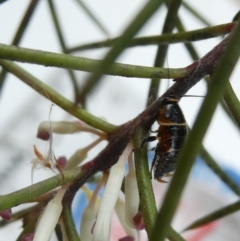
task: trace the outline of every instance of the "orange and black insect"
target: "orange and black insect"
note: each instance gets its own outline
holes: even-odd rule
[[[163,182],[161,179],[168,174],[175,170],[177,158],[181,148],[184,142],[187,132],[187,125],[183,114],[178,104],[179,100],[178,98],[167,97],[163,100],[164,106],[160,109],[157,121],[160,126],[158,130],[156,131],[157,135],[155,136],[150,136],[144,139],[142,145],[147,142],[158,140],[158,143],[156,147],[151,150],[155,150],[155,154],[153,160],[151,168],[151,172],[153,172],[153,178]]]

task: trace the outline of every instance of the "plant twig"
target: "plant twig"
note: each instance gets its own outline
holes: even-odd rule
[[[55,10],[55,8],[54,4],[52,0],[48,0],[48,2],[50,10],[55,27],[58,37],[61,47],[63,52],[66,53],[67,48],[66,45],[62,30],[61,29],[61,28],[57,14]],[[75,96],[75,100],[76,100],[79,93],[78,89],[77,80],[73,70],[68,70],[68,73],[72,83]]]
[[[80,241],[80,239],[76,230],[72,215],[71,208],[71,204],[65,204],[63,207],[63,211],[62,213],[64,226],[69,240],[74,241]]]
[[[184,32],[176,33],[165,33],[160,35],[141,37],[135,38],[130,41],[126,48],[142,46],[159,45],[163,45],[179,43],[190,43],[195,41],[199,41],[224,35],[230,33],[236,23],[229,23],[208,27]],[[77,46],[70,48],[68,48],[67,53],[71,53],[79,51],[108,47],[112,47],[120,37],[114,38],[102,41],[89,43]]]
[[[164,23],[163,27],[162,34],[172,32],[176,24],[178,17],[177,18],[178,12],[178,10],[182,2],[182,0],[172,0],[165,4],[168,6],[168,10]],[[147,101],[147,106],[149,103],[150,97],[152,102],[157,99],[157,93],[159,92],[159,88],[161,79],[157,78],[152,78],[151,81],[149,89]],[[168,45],[159,45],[157,51],[156,57],[155,58],[154,67],[163,67],[163,66],[166,56],[168,49]]]
[[[20,24],[12,42],[12,45],[17,45],[19,44],[22,37],[34,12],[36,8],[38,3],[39,3],[39,0],[31,0],[31,1],[28,7]],[[5,70],[2,70],[0,74],[0,91],[2,90],[7,73]]]
[[[163,0],[156,0],[154,1],[150,1],[146,3],[139,13],[131,23],[126,29],[122,35],[112,48],[107,54],[104,58],[100,65],[95,70],[91,76],[86,80],[86,84],[83,88],[81,93],[79,97],[79,101],[80,103],[85,102],[85,98],[89,91],[92,86],[96,86],[96,84],[104,73],[109,69],[113,62],[121,53],[129,43],[130,41],[157,9],[162,4]]]
[[[116,126],[113,125],[104,121],[103,120],[92,115],[84,109],[75,105],[74,103],[70,101],[66,98],[61,95],[53,89],[39,80],[23,69],[17,65],[9,61],[3,60],[0,59],[0,65],[1,65],[7,70],[16,76],[36,91],[66,111],[70,114],[92,126],[105,132],[110,132],[116,129]]]
[[[211,26],[211,24],[206,19],[201,16],[203,15],[201,15],[192,7],[187,3],[185,2],[183,2],[183,6],[191,13],[193,13],[191,14],[203,23],[203,24],[207,26]]]
[[[206,224],[224,217],[233,213],[240,210],[240,201],[238,201],[234,203],[219,209],[195,221],[186,228],[185,227],[184,231],[197,228],[201,226]]]
[[[87,3],[85,3],[81,0],[76,0],[76,1],[81,7],[89,17],[101,31],[104,35],[108,36],[110,35],[107,29],[106,28],[100,21],[96,16],[96,15],[92,13],[92,12],[86,4]]]
[[[223,96],[226,106],[227,106],[230,113],[238,128],[240,128],[240,104],[239,100],[236,95],[230,83],[228,83]]]
[[[65,54],[54,53],[45,51],[36,50],[0,44],[0,58],[8,60],[16,61],[26,63],[37,64],[49,67],[49,66],[54,67],[70,69],[79,70],[89,72],[94,72],[96,68],[100,67],[102,62],[101,60],[97,60],[86,58],[73,56]],[[104,71],[103,73],[111,75],[116,75],[125,77],[148,78],[180,78],[186,76],[187,72],[185,68],[175,69],[169,69],[148,67],[142,66],[123,64],[117,63],[113,63],[109,69]]]
[[[200,156],[204,161],[209,168],[225,183],[236,195],[240,196],[240,187],[237,183],[233,181],[231,177],[227,175],[213,158],[206,149],[202,146],[202,148],[200,151]]]

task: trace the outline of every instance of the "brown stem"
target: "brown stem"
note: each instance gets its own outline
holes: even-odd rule
[[[80,186],[84,184],[87,179],[99,171],[108,170],[111,166],[115,164],[127,145],[134,133],[137,127],[141,124],[146,128],[149,129],[150,127],[156,119],[159,111],[163,104],[164,98],[172,96],[180,98],[191,88],[206,75],[211,74],[229,41],[231,34],[230,34],[224,39],[215,47],[212,50],[199,60],[194,62],[187,67],[188,72],[188,76],[184,78],[174,80],[176,83],[170,88],[160,97],[139,115],[131,121],[128,122],[122,125],[114,132],[109,135],[109,144],[92,160],[81,167],[83,175],[74,182],[69,188],[65,195],[64,199],[67,201],[72,200],[76,192]]]

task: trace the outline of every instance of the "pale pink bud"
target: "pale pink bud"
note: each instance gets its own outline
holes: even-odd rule
[[[104,136],[104,133],[101,132],[82,122],[81,121],[79,125],[79,122],[75,122],[59,121],[43,121],[39,126],[38,128],[37,137],[44,140],[48,140],[50,137],[50,133],[63,134],[73,134],[81,131],[84,132],[88,132],[96,134],[100,136]]]
[[[66,157],[62,156],[57,159],[57,163],[61,169],[64,169],[65,165],[66,165],[67,161]]]
[[[118,240],[121,241],[135,241],[134,237],[129,236],[125,236],[127,237],[124,237]]]
[[[10,209],[0,212],[0,218],[1,216],[4,220],[9,221],[10,220],[12,216],[12,212],[11,209]]]
[[[32,233],[28,233],[30,234],[26,234],[22,237],[21,241],[32,241],[34,237],[34,234]]]
[[[50,133],[46,131],[41,131],[37,133],[37,138],[44,140],[49,140],[50,136]]]
[[[140,212],[139,212],[134,216],[133,221],[136,229],[139,230],[145,229],[145,225],[142,213]]]

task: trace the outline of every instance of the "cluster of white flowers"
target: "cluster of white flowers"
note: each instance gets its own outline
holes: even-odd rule
[[[111,167],[109,174],[105,173],[102,178],[98,183],[94,191],[91,196],[82,216],[80,231],[80,239],[86,241],[105,241],[110,240],[111,219],[113,211],[115,210],[119,220],[126,233],[126,237],[120,240],[133,240],[137,241],[139,237],[138,233],[139,225],[134,221],[134,217],[138,214],[139,196],[135,173],[132,157],[132,152],[133,148],[132,143],[129,143],[116,164]],[[85,124],[79,124],[79,122],[45,122],[41,123],[38,129],[38,137],[46,140],[50,140],[50,147],[51,149],[52,137],[52,133],[68,134],[83,131],[91,132],[99,135],[99,138],[89,145],[75,152],[66,163],[64,167],[65,171],[71,169],[77,166],[87,157],[87,153],[100,142],[106,138],[104,134]],[[61,202],[67,187],[61,187],[55,196],[47,205],[39,220],[33,239],[35,241],[41,240],[42,241],[49,240],[62,212],[62,206]],[[48,155],[41,155],[35,147],[36,158],[33,163],[33,168],[39,163],[46,168],[48,162],[52,162]],[[125,177],[125,199],[120,199],[121,188],[124,177]],[[100,189],[105,185],[103,196],[100,198],[98,194]],[[126,162],[128,159],[128,174],[126,175]],[[47,151],[53,153],[52,150]],[[99,199],[101,200],[99,206]]]

